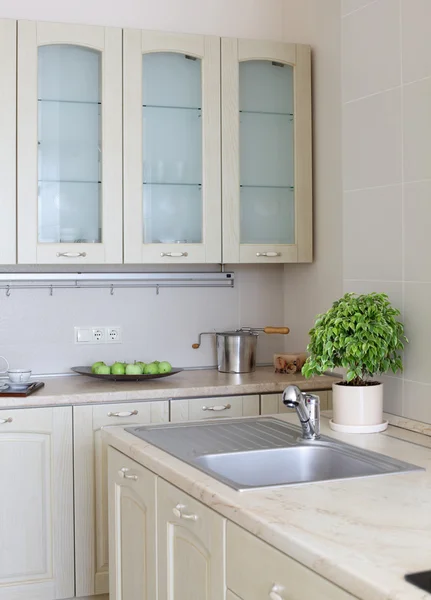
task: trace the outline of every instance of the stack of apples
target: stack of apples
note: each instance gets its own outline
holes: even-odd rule
[[[96,374],[105,375],[113,374],[111,375],[150,375],[170,373],[172,371],[172,367],[170,363],[166,361],[154,361],[150,363],[146,363],[141,361],[136,361],[132,363],[116,362],[110,366],[101,361],[92,364],[91,371]]]

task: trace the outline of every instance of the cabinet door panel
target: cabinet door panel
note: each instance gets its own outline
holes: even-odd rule
[[[225,519],[216,513],[165,481],[158,479],[157,486],[158,511],[157,522],[159,600],[224,600],[225,591],[224,560]]]
[[[24,21],[20,21],[18,27],[18,257],[19,263],[85,264],[122,262],[122,68],[122,29]]]
[[[76,596],[107,593],[109,589],[108,522],[107,471],[107,448],[102,439],[101,428],[110,425],[122,425],[169,422],[169,402],[141,402],[74,407],[75,469],[75,528],[76,550]]]
[[[72,415],[70,408],[42,408],[38,409],[0,410],[0,469],[5,484],[0,499],[0,526],[3,542],[0,546],[0,600],[51,600],[70,597],[74,591],[73,558]]]
[[[309,262],[312,258],[312,228],[311,209],[312,205],[311,172],[311,84],[309,47],[299,45],[224,38],[222,42],[222,130],[223,262],[264,263]]]
[[[2,91],[0,102],[0,179],[2,187],[2,217],[0,223],[0,264],[12,264],[16,262],[16,22],[12,20],[0,20],[0,52],[2,59],[0,63],[0,86]]]
[[[124,33],[124,121],[125,263],[217,263],[221,261],[221,183],[220,160],[220,38],[208,36],[168,34],[127,29]]]
[[[251,396],[221,397],[185,400],[171,400],[171,421],[175,422],[182,421],[189,421],[213,418],[223,418],[259,415],[259,396],[255,395],[249,395]]]
[[[155,600],[156,593],[156,476],[142,466],[110,447],[108,451],[109,477],[110,553],[110,600]]]

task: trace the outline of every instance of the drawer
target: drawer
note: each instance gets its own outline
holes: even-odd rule
[[[171,421],[174,422],[188,421],[221,417],[230,417],[255,416],[259,415],[259,395],[249,395],[245,396],[204,398],[187,400],[171,400]]]
[[[254,536],[228,521],[227,528],[227,587],[244,600],[279,600],[302,600],[306,598],[324,600],[354,600],[353,596],[343,590]]]
[[[97,430],[101,427],[109,425],[137,424],[150,423],[168,422],[169,418],[169,401],[142,401],[140,402],[109,404],[100,404],[92,406],[92,414],[93,428]]]
[[[282,394],[269,394],[261,396],[261,414],[265,415],[296,412],[293,409],[287,408],[282,401]],[[332,391],[322,390],[318,390],[310,392],[320,397],[320,407],[321,411],[332,408]]]

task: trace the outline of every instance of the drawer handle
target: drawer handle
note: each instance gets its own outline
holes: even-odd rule
[[[232,408],[231,404],[225,404],[227,405],[223,405],[207,406],[203,406],[202,409],[204,411],[221,411],[226,410]]]
[[[125,479],[136,481],[138,480],[138,477],[135,475],[130,475],[126,474],[131,470],[129,469],[124,467],[120,469],[119,474],[119,475]]]
[[[86,252],[57,252],[56,255],[58,257],[74,258],[85,257],[87,256]]]
[[[12,417],[9,417],[5,419],[0,419],[0,424],[10,423],[14,420],[13,419]]]
[[[283,587],[277,584],[274,584],[270,591],[269,596],[269,600],[283,600],[283,597],[279,594],[284,591]]]
[[[198,520],[198,516],[194,514],[183,513],[183,509],[187,507],[186,506],[182,504],[178,503],[173,510],[173,514],[178,518],[180,518],[186,520],[196,521]]]
[[[281,256],[281,252],[259,252],[255,254],[258,257],[277,257]]]
[[[187,252],[161,252],[160,256],[163,257],[171,257],[176,258],[185,257],[189,256]]]
[[[134,411],[115,412],[108,412],[107,415],[109,417],[128,417],[136,415],[138,415],[138,410],[132,410]]]

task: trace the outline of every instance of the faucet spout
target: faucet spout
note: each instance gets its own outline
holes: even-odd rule
[[[319,401],[318,397],[305,394],[296,386],[291,385],[286,388],[283,393],[282,398],[284,405],[290,408],[294,408],[296,410],[302,429],[302,439],[318,439],[320,436],[320,418]],[[313,404],[316,408],[312,419],[310,416],[310,411],[307,405],[312,398],[313,400]]]

